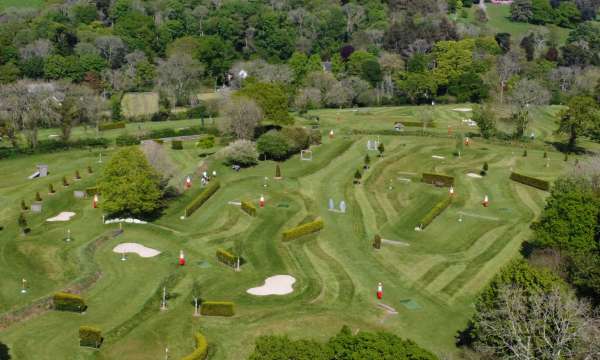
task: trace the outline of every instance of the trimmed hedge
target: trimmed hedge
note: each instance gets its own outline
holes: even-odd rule
[[[97,194],[99,194],[98,188],[96,187],[89,187],[85,189],[85,192],[87,196],[93,196]]]
[[[190,354],[180,360],[203,360],[207,357],[208,349],[208,343],[204,335],[198,332],[194,336],[196,345],[196,349]]]
[[[453,186],[454,184],[454,177],[441,174],[427,173],[423,173],[422,176],[422,182],[431,184],[436,185],[441,184],[444,186]]]
[[[139,145],[141,141],[138,137],[131,135],[126,134],[122,134],[118,136],[117,136],[115,140],[115,144],[118,146],[124,146]]]
[[[317,220],[304,224],[295,227],[290,229],[283,232],[282,237],[283,241],[287,241],[295,239],[303,236],[309,234],[317,232],[324,228],[324,223],[322,219],[317,219]]]
[[[235,315],[235,307],[233,302],[213,301],[206,301],[201,304],[201,315],[212,316],[231,316]]]
[[[452,201],[452,197],[449,196],[444,199],[436,204],[422,219],[420,225],[421,229],[424,229],[438,216],[450,205]]]
[[[96,147],[106,148],[110,144],[110,140],[103,138],[84,138],[86,139],[81,139],[69,141],[55,140],[40,140],[36,148],[22,147],[12,148],[14,147],[0,147],[0,159],[8,158],[20,155],[28,155],[40,153],[44,154],[53,152],[69,150],[70,149],[82,149]]]
[[[103,341],[101,334],[101,330],[97,328],[89,326],[80,326],[79,330],[80,346],[85,346],[90,347],[99,348]]]
[[[81,312],[85,311],[87,307],[84,300],[81,296],[74,294],[63,292],[59,292],[54,294],[53,299],[53,305],[55,310],[64,311]]]
[[[172,140],[171,143],[171,148],[174,150],[183,150],[183,142],[180,140]]]
[[[539,189],[546,191],[550,191],[550,182],[536,178],[512,172],[510,176],[511,180]]]
[[[232,267],[236,267],[237,265],[237,260],[238,258],[234,255],[227,251],[222,249],[217,249],[216,254],[217,260],[227,265]]]
[[[206,202],[220,187],[219,181],[214,181],[209,183],[209,184],[199,196],[194,199],[185,209],[185,216],[188,217]]]
[[[424,123],[420,122],[403,121],[399,121],[400,123],[406,127],[418,127],[422,128]],[[431,122],[424,127],[428,128],[434,128],[436,127],[434,122]]]
[[[126,126],[125,122],[121,121],[122,122],[117,122],[102,124],[98,126],[98,130],[101,131],[111,130],[116,129],[121,129],[126,127]]]
[[[255,217],[257,213],[257,210],[255,206],[251,203],[246,201],[242,201],[241,204],[241,209],[249,215]]]

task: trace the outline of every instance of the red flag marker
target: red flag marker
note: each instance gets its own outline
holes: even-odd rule
[[[180,250],[179,263],[180,266],[184,266],[186,262],[185,259],[184,255],[183,250]]]
[[[383,295],[383,287],[381,281],[379,284],[378,282],[377,293],[377,299],[381,300]]]
[[[98,196],[99,195],[95,194],[93,200],[93,208],[97,208],[98,200]]]
[[[185,182],[185,185],[187,189],[191,188],[192,182],[191,184],[191,179],[188,175]]]
[[[482,203],[482,204],[484,207],[488,207],[489,205],[489,200],[487,195],[485,195],[484,199]]]
[[[262,194],[259,201],[259,205],[262,209],[265,205],[265,199],[263,195]]]

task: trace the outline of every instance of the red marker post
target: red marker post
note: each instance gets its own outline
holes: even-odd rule
[[[191,188],[192,182],[191,184],[191,179],[188,175],[185,182],[185,185],[187,189]]]
[[[484,199],[482,203],[482,204],[484,207],[488,207],[489,205],[489,200],[487,195],[485,195]]]
[[[265,199],[263,195],[261,195],[259,202],[259,206],[262,208],[264,208],[265,204]]]
[[[380,300],[382,299],[383,293],[383,288],[382,283],[378,283],[377,292],[377,299]]]
[[[185,259],[184,255],[183,250],[180,250],[179,263],[180,266],[184,266],[186,262]]]
[[[93,208],[97,208],[98,202],[99,201],[98,196],[96,193],[93,198]]]

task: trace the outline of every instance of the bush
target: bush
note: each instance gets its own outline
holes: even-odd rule
[[[63,186],[65,186],[65,187],[69,186],[69,184],[66,177],[64,175],[62,179]]]
[[[275,174],[275,178],[277,179],[281,179],[282,178],[281,173],[280,165],[278,164],[276,164]]]
[[[85,189],[85,192],[87,196],[93,196],[99,193],[97,187],[89,187]]]
[[[320,145],[322,141],[322,136],[321,132],[317,129],[311,129],[309,133],[309,140],[311,145]]]
[[[120,122],[116,122],[101,124],[98,126],[98,130],[100,131],[104,131],[116,129],[121,129],[126,127],[126,123],[122,121]]]
[[[510,176],[510,179],[514,181],[546,191],[549,191],[550,187],[550,183],[547,181],[512,172]]]
[[[206,338],[199,332],[194,335],[196,345],[196,349],[190,354],[181,359],[183,360],[203,360],[207,357],[208,349],[208,344]]]
[[[93,173],[93,171],[92,167],[88,165],[87,168],[88,173],[91,174]]]
[[[422,182],[432,184],[438,186],[445,186],[449,187],[454,185],[454,177],[449,176],[441,174],[425,173],[423,173],[422,178]]]
[[[121,134],[116,138],[115,142],[117,146],[125,146],[138,145],[140,144],[140,140],[138,137],[126,134]]]
[[[55,310],[64,311],[81,312],[85,311],[87,307],[84,300],[81,296],[74,294],[62,292],[54,293],[53,300],[53,305]]]
[[[88,326],[80,326],[79,330],[80,346],[85,346],[90,347],[99,348],[102,343],[103,339],[101,335],[101,330],[94,327]]]
[[[233,302],[208,301],[204,301],[201,306],[201,315],[210,316],[231,316],[235,315],[235,307]]]
[[[196,142],[196,147],[203,149],[209,149],[214,147],[215,145],[215,137],[211,135],[207,136],[206,136],[198,140],[197,144]]]
[[[406,127],[417,127],[421,128],[423,127],[423,123],[422,122],[400,121],[400,123]],[[431,122],[426,123],[426,128],[434,128],[436,127],[434,122],[433,121],[429,121]]]
[[[209,185],[185,208],[185,216],[188,217],[206,202],[220,187],[219,181],[214,181],[209,183]]]
[[[241,204],[241,209],[249,215],[255,217],[257,213],[257,210],[255,206],[251,203],[246,201],[242,201]]]
[[[237,267],[238,257],[227,251],[223,249],[217,249],[216,254],[217,260],[220,262],[232,267]]]
[[[303,150],[308,148],[310,144],[310,134],[306,129],[298,127],[286,127],[281,130],[281,134],[288,140],[289,150],[290,153],[297,153]]]
[[[378,234],[377,233],[374,237],[373,242],[373,247],[377,249],[379,249],[381,248],[382,240],[381,236]]]
[[[172,140],[171,144],[171,148],[174,150],[183,150],[183,142],[179,140]]]
[[[42,200],[41,196],[39,192],[36,192],[35,197],[35,201],[37,202],[41,202]]]
[[[283,241],[287,241],[295,239],[303,236],[309,234],[317,232],[324,228],[324,223],[321,219],[317,219],[317,220],[304,224],[295,227],[285,231],[282,233],[282,237]]]
[[[258,154],[256,149],[256,145],[252,142],[247,140],[237,140],[218,152],[217,157],[221,159],[228,165],[238,165],[244,167],[251,166],[257,164]]]
[[[49,183],[51,184],[48,184],[48,190],[50,194],[54,194],[55,192],[55,188],[54,190],[53,184]]]
[[[452,200],[452,198],[450,197],[446,197],[441,201],[436,204],[422,219],[420,225],[421,229],[424,229],[451,204]]]
[[[281,132],[275,130],[271,130],[264,134],[259,137],[257,141],[257,149],[260,154],[265,156],[271,159],[278,160],[282,160],[286,158],[290,152],[291,149],[290,142]]]
[[[20,204],[21,210],[25,211],[29,209],[24,200],[22,200]]]

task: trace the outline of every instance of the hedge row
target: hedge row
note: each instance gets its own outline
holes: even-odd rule
[[[233,316],[235,313],[234,303],[232,302],[210,301],[206,301],[201,304],[201,315],[212,316]]]
[[[220,187],[219,181],[213,181],[209,183],[209,184],[200,195],[193,200],[185,209],[185,216],[188,217],[206,202]]]
[[[79,330],[80,346],[86,346],[90,347],[99,348],[102,343],[103,339],[101,334],[101,330],[94,327],[88,326],[80,326]]]
[[[121,121],[120,122],[116,122],[101,124],[98,126],[98,130],[100,131],[104,131],[116,129],[121,129],[126,127],[126,126],[125,122]]]
[[[242,201],[241,204],[241,209],[249,215],[254,217],[257,213],[257,210],[255,206],[251,203],[246,201]]]
[[[183,148],[183,142],[180,140],[172,140],[171,143],[171,148],[174,150],[182,150]]]
[[[190,354],[181,359],[183,360],[203,360],[206,358],[208,351],[208,343],[204,335],[198,332],[194,336],[196,344],[196,349]]]
[[[53,299],[54,310],[64,311],[81,312],[85,311],[87,307],[84,300],[81,296],[74,294],[63,292],[59,292],[54,294]]]
[[[454,184],[454,177],[440,174],[428,173],[423,173],[422,178],[422,182],[431,184],[436,185],[442,184],[444,186],[453,186]]]
[[[81,139],[69,141],[55,140],[40,140],[36,148],[22,147],[24,148],[19,147],[15,148],[11,147],[0,147],[0,159],[8,158],[19,155],[28,155],[40,153],[47,153],[72,149],[76,149],[98,147],[106,148],[111,142],[105,138],[84,138],[86,139]]]
[[[402,121],[399,122],[406,127],[423,127],[423,123],[421,122]],[[425,125],[426,128],[434,128],[436,127],[434,122],[431,122]]]
[[[421,229],[424,229],[438,216],[451,204],[452,198],[449,196],[436,204],[422,219],[420,225]]]
[[[227,265],[232,267],[236,267],[237,265],[237,260],[238,258],[234,255],[227,251],[222,249],[217,249],[216,254],[217,260]]]
[[[320,231],[324,228],[324,223],[321,219],[317,219],[317,220],[304,224],[295,227],[290,229],[283,232],[282,237],[283,241],[287,241],[301,237],[305,235]]]
[[[219,130],[215,127],[193,126],[177,130],[172,128],[156,129],[150,131],[141,137],[145,140],[166,138],[182,136],[198,135],[203,134],[207,134],[215,136],[219,136]]]
[[[509,178],[514,181],[540,189],[545,191],[549,191],[550,187],[550,183],[547,181],[532,177],[512,172]]]

